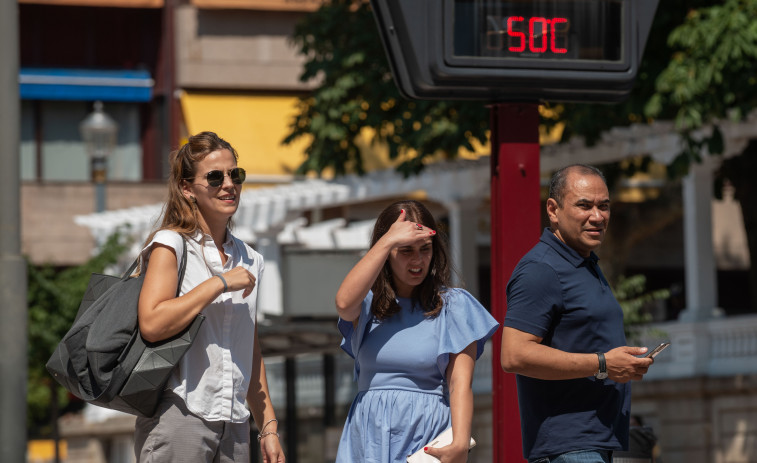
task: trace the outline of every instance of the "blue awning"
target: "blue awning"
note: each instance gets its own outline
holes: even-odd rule
[[[146,102],[152,100],[152,89],[155,84],[148,71],[138,70],[99,70],[75,69],[21,68],[19,78],[21,99],[32,100],[49,100],[92,101],[97,100],[123,102]]]

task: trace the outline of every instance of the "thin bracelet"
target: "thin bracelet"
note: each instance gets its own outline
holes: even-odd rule
[[[274,418],[266,422],[262,427],[260,431],[262,433],[263,433],[268,425],[269,424],[273,422],[278,422],[278,420]]]
[[[218,274],[219,275],[214,275],[221,279],[222,282],[224,286],[223,294],[224,293],[228,291],[228,287],[227,283],[225,279],[222,275]]]
[[[278,420],[274,418],[264,423],[259,434],[258,433],[257,440],[260,442],[261,439],[269,435],[276,435],[277,439],[280,435],[276,432],[264,432],[266,428],[270,423],[274,422],[278,422]]]
[[[258,442],[260,442],[262,438],[263,438],[269,435],[275,435],[278,439],[279,437],[279,433],[277,432],[263,432],[265,433],[258,434],[257,438]]]

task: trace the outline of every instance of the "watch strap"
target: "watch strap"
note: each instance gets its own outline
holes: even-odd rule
[[[595,352],[598,358],[599,363],[599,367],[598,371],[595,375],[595,377],[599,377],[606,378],[607,373],[607,369],[605,356],[604,353],[599,352]]]

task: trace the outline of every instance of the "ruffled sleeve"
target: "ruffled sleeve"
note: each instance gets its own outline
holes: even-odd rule
[[[338,328],[343,337],[341,344],[342,349],[355,360],[354,376],[356,380],[359,372],[359,364],[357,360],[357,354],[366,331],[366,327],[372,318],[370,310],[373,294],[370,290],[361,304],[361,309],[357,328],[356,330],[352,322],[339,318],[338,323]]]
[[[477,342],[476,360],[482,355],[486,341],[498,330],[499,324],[471,294],[461,288],[451,288],[444,295],[445,303],[437,321],[436,327],[438,331],[439,345],[437,356],[437,365],[441,374],[445,375],[449,360],[449,355],[460,353],[473,342]]]

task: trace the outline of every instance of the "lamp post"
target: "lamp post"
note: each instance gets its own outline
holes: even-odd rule
[[[115,147],[117,139],[118,125],[113,119],[104,112],[102,101],[95,101],[94,110],[81,122],[79,127],[81,136],[86,145],[87,152],[90,158],[92,179],[95,185],[96,207],[96,212],[102,212],[106,209],[105,200],[105,184],[107,177],[107,158]]]

